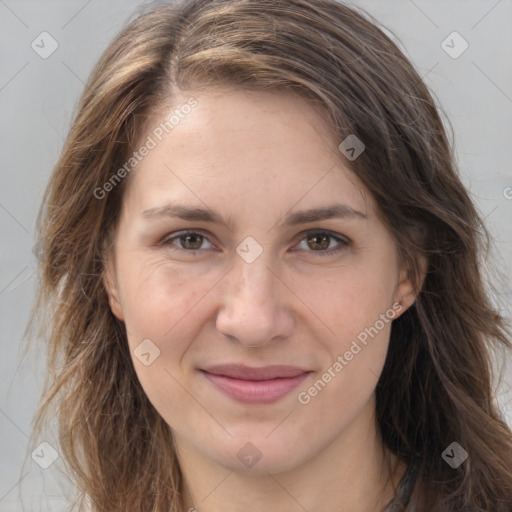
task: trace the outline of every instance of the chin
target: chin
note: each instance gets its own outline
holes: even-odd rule
[[[277,474],[287,472],[308,460],[308,453],[302,451],[307,447],[303,443],[296,441],[288,435],[284,438],[276,435],[273,439],[268,430],[263,434],[259,432],[254,434],[236,435],[226,443],[220,443],[208,450],[211,458],[218,464],[228,470],[236,472],[257,475]]]

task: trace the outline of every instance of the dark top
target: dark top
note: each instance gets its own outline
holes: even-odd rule
[[[395,496],[381,512],[402,512],[406,509],[411,497],[419,467],[419,462],[417,461],[409,464],[398,486]]]

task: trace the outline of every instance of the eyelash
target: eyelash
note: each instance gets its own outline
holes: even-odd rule
[[[320,250],[316,251],[312,250],[306,251],[309,252],[315,253],[321,256],[329,256],[338,253],[342,251],[352,244],[346,237],[341,238],[328,231],[322,230],[311,230],[304,233],[304,236],[298,240],[301,242],[311,235],[327,235],[328,238],[334,239],[341,244],[337,247],[325,250]],[[207,236],[197,231],[188,230],[186,231],[182,231],[169,237],[165,237],[159,244],[167,246],[172,249],[171,250],[195,255],[196,252],[203,252],[203,249],[198,249],[194,250],[190,249],[184,249],[174,246],[171,242],[184,236],[189,235],[198,235],[203,239],[208,240]]]

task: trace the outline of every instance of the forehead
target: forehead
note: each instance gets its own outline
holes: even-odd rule
[[[202,202],[225,208],[229,205],[236,209],[252,208],[255,213],[264,205],[286,204],[290,208],[299,201],[303,207],[315,207],[320,202],[347,202],[354,208],[368,212],[372,205],[364,187],[348,167],[348,163],[338,150],[339,141],[335,131],[328,125],[326,114],[316,106],[297,95],[278,91],[245,91],[214,89],[200,92],[191,91],[174,98],[172,107],[152,119],[142,141],[152,138],[155,145],[132,174],[126,200],[138,203],[142,209],[152,208],[172,199],[193,199],[196,204]],[[173,125],[165,124],[171,114],[189,103],[192,97],[197,101],[193,109],[183,109],[180,116],[175,116]]]

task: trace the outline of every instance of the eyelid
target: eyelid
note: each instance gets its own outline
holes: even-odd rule
[[[177,239],[183,236],[191,234],[195,234],[199,235],[210,242],[211,245],[215,247],[215,243],[210,240],[211,235],[200,229],[186,229],[171,233],[165,236],[159,243],[159,245],[164,245],[171,246],[170,241]],[[172,246],[172,248],[179,251],[191,253],[198,251],[200,252],[205,250],[203,249],[195,249],[197,250],[189,249],[180,249],[182,248]]]
[[[324,256],[328,256],[339,253],[351,245],[352,245],[352,241],[347,237],[340,233],[336,233],[326,229],[316,228],[311,229],[299,233],[295,239],[299,243],[305,239],[309,235],[322,234],[326,235],[330,238],[337,240],[338,245],[332,248],[323,250],[316,251],[312,250],[308,250],[305,252],[316,254],[321,257]]]
[[[294,240],[300,241],[308,235],[315,234],[326,234],[334,238],[336,238],[347,243],[351,243],[351,240],[346,236],[341,233],[334,232],[328,229],[316,228],[311,228],[303,231],[297,234]]]
[[[338,241],[338,246],[328,249],[318,251],[310,250],[305,252],[316,253],[319,255],[328,255],[340,252],[353,243],[348,237],[340,233],[336,233],[326,229],[316,228],[301,231],[294,239],[294,245],[303,241],[308,235],[323,234]],[[159,245],[171,247],[172,250],[184,253],[189,253],[204,252],[204,249],[184,249],[172,245],[171,242],[172,241],[188,234],[195,234],[199,235],[215,247],[215,243],[210,240],[211,235],[200,229],[186,229],[184,230],[177,231],[165,236],[160,242]]]

